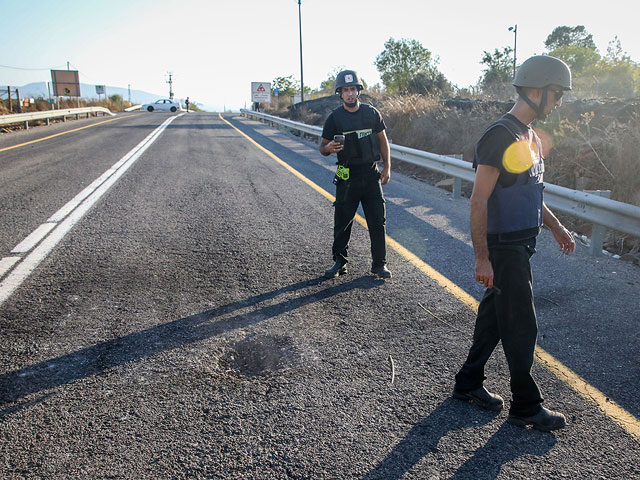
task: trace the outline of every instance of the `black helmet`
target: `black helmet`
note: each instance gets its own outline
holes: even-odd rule
[[[360,81],[356,72],[352,70],[345,70],[338,73],[336,77],[335,86],[335,93],[338,94],[340,93],[342,87],[354,85],[358,87],[358,90],[362,90],[364,87]]]
[[[539,55],[528,58],[519,68],[514,79],[513,85],[517,87],[521,87],[544,88],[550,85],[558,85],[564,90],[571,90],[571,73],[569,68],[566,63],[559,59],[548,55]]]

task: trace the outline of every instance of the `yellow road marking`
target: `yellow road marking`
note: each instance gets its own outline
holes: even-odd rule
[[[640,421],[624,409],[608,398],[596,388],[589,384],[577,374],[557,360],[550,354],[540,347],[536,345],[536,357],[546,368],[588,401],[596,404],[598,408],[631,435],[640,443]],[[388,245],[421,271],[434,280],[475,312],[477,312],[479,302],[474,298],[450,280],[441,274],[393,239],[388,236],[386,238]],[[274,154],[260,145],[225,119],[219,114],[220,118],[244,137],[277,162],[314,189],[333,202],[336,198],[280,159]],[[356,220],[366,228],[366,220],[356,213]]]
[[[20,144],[0,149],[0,153],[1,152],[24,146],[42,141],[66,134],[93,127],[102,124],[117,120],[123,118],[131,118],[140,114],[123,117],[119,117],[95,123],[85,126],[63,132],[52,135]]]

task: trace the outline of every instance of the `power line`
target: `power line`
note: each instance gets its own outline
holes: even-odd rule
[[[32,71],[48,71],[52,69],[60,68],[64,68],[63,67],[59,67],[39,68],[28,68],[16,67],[4,65],[0,65],[0,67],[5,68],[17,70]]]

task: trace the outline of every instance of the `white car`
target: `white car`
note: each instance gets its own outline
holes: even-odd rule
[[[141,109],[151,112],[155,110],[162,111],[169,111],[174,112],[182,110],[181,105],[174,100],[168,99],[160,99],[155,102],[150,104],[146,104],[142,105]]]

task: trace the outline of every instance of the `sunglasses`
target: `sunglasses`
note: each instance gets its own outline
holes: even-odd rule
[[[562,97],[564,93],[564,91],[562,90],[558,90],[549,88],[549,92],[550,91],[554,94],[555,98],[556,101],[560,100]]]

